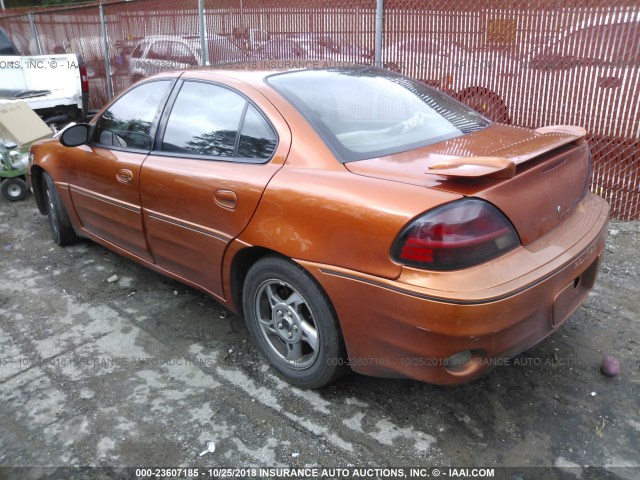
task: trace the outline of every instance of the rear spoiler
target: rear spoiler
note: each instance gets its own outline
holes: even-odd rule
[[[426,173],[439,175],[459,177],[480,177],[504,179],[514,177],[517,165],[523,163],[540,155],[564,145],[572,143],[578,145],[584,143],[587,131],[581,127],[562,125],[543,127],[535,130],[539,135],[527,141],[495,151],[496,155],[502,151],[505,156],[460,157],[428,166]]]

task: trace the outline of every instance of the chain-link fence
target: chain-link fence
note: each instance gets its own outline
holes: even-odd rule
[[[581,125],[587,129],[594,159],[593,189],[611,203],[613,216],[622,219],[640,219],[639,145],[640,141],[640,1],[612,0],[608,5],[596,0],[384,0],[337,1],[313,0],[304,3],[293,0],[141,0],[68,8],[49,9],[5,15],[0,22],[23,52],[32,54],[62,52],[81,53],[89,69],[92,108],[97,108],[135,81],[159,71],[239,61],[290,59],[315,59],[372,64],[376,63],[429,83],[467,103],[495,121],[532,128],[558,124]]]

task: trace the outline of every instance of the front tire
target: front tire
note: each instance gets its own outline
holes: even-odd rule
[[[3,181],[0,187],[1,192],[5,199],[9,201],[14,202],[22,200],[26,198],[28,191],[27,185],[25,181],[20,178],[14,177],[16,178],[9,178]]]
[[[345,349],[337,318],[325,294],[310,276],[300,267],[292,262],[276,257],[267,257],[259,261],[250,268],[244,283],[243,305],[248,329],[259,349],[283,378],[293,385],[304,388],[317,388],[333,383],[345,370]]]
[[[45,171],[43,174],[43,187],[47,213],[54,241],[60,246],[68,245],[76,242],[79,238],[76,234],[71,224],[66,210],[56,189],[53,180]]]

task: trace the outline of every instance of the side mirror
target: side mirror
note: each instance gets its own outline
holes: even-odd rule
[[[88,143],[89,139],[89,130],[90,128],[88,124],[81,123],[69,127],[62,132],[60,136],[60,140],[61,144],[67,147],[76,147]]]

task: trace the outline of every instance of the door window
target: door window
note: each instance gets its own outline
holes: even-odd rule
[[[140,42],[135,48],[131,55],[132,58],[141,58],[143,53],[143,51],[144,43]]]
[[[268,159],[271,157],[275,149],[277,141],[276,137],[271,127],[264,118],[252,104],[247,109],[239,141],[237,156],[243,158]]]
[[[128,92],[114,103],[100,118],[95,127],[94,140],[97,144],[108,147],[150,150],[153,140],[153,131],[152,127],[160,106],[163,103],[171,82],[170,79],[145,83]]]
[[[168,55],[168,60],[175,62],[179,64],[186,64],[192,66],[197,66],[198,62],[195,56],[190,50],[186,44],[179,42],[172,42],[169,57]]]
[[[240,48],[226,38],[217,36],[208,40],[208,48],[210,60],[212,64],[237,61],[242,60],[244,56]],[[200,49],[198,49],[198,53],[201,57]]]
[[[263,161],[270,158],[275,148],[277,141],[274,131],[265,119],[253,105],[248,104],[247,100],[237,93],[221,86],[199,82],[185,82],[177,97],[168,120],[161,147],[162,151],[191,155],[198,155],[231,159],[240,157],[241,161],[254,160]]]
[[[157,60],[162,60],[166,59],[171,55],[172,43],[174,43],[170,41],[162,40],[153,43],[149,49],[147,56],[148,59]]]

